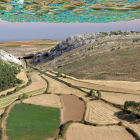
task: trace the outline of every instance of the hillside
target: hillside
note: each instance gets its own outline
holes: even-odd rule
[[[46,52],[41,52],[32,59],[31,63],[38,66],[42,65],[45,69],[59,71],[64,73],[78,78],[87,79],[92,79],[115,80],[138,81],[140,80],[139,76],[140,74],[139,70],[140,66],[139,67],[140,57],[140,33],[133,31],[116,31],[112,32],[101,32],[84,34],[72,36],[63,41],[57,45],[52,49]]]
[[[21,83],[22,81],[16,78],[16,73],[17,75],[20,71],[21,67],[21,61],[20,61],[12,55],[2,50],[0,50],[0,92],[12,87],[15,87],[16,85]]]

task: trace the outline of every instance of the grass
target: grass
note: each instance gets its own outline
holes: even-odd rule
[[[11,95],[11,96],[12,97],[8,96],[10,98],[6,98],[2,100],[2,103],[0,103],[0,108],[2,108],[8,105],[18,98],[19,95],[22,95],[20,94],[17,95],[13,96],[15,95]],[[37,93],[44,92],[45,88],[45,87],[31,91],[24,93],[28,95],[29,95],[29,96]]]
[[[7,122],[7,130],[6,132],[8,136],[11,140],[44,140],[50,137],[54,137],[56,134],[60,124],[60,111],[58,110],[60,109],[48,107],[50,108],[38,106],[33,105],[21,104],[16,104],[10,113]]]
[[[22,45],[5,45],[7,46],[3,46],[6,47],[20,47]]]

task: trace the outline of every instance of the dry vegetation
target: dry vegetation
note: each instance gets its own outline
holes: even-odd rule
[[[133,90],[126,88],[126,89],[121,86],[120,87],[118,86],[119,87],[114,86],[113,88],[113,86],[108,84],[107,85],[103,84],[105,85],[97,83],[96,82],[92,83],[88,81],[78,79],[64,78],[59,78],[65,81],[73,84],[74,85],[81,87],[85,87],[98,90],[112,91],[117,92],[131,93],[131,94],[135,93],[133,94],[140,94],[140,91],[134,90]],[[137,88],[139,88],[138,85]],[[121,80],[120,83],[122,82]],[[119,84],[119,81],[118,82]]]
[[[48,63],[48,66],[52,67],[53,70],[60,71],[77,78],[83,79],[104,80],[113,80],[118,81],[116,80],[123,81],[140,81],[139,77],[140,73],[139,71],[140,67],[139,63],[140,59],[140,45],[139,41],[138,43],[133,42],[133,38],[125,39],[121,39],[117,38],[119,39],[109,40],[109,39],[103,42],[97,42],[86,45],[78,48],[66,53],[52,61]],[[92,49],[92,47],[94,47],[97,46],[99,47]],[[46,69],[49,68],[50,67],[46,67]],[[72,57],[69,56],[73,55]],[[80,52],[83,51],[85,52]],[[45,66],[47,65],[46,63]]]
[[[119,109],[115,108],[114,107],[103,102],[98,100],[95,100],[87,103],[87,108],[86,113],[85,120],[92,123],[101,124],[110,124],[117,123],[119,122],[118,118],[114,115],[115,113],[120,111]]]
[[[62,108],[61,101],[60,100],[60,96],[53,94],[42,94],[44,95],[40,95],[36,96],[23,100],[24,103],[27,103],[37,105],[46,106],[49,107],[47,106],[51,107]]]
[[[75,123],[74,123],[70,125],[66,133],[66,139],[69,140],[84,140],[86,139],[91,140],[95,139],[93,140],[129,140],[127,139],[131,140],[135,140],[132,135],[127,132],[123,127],[117,126],[102,126],[97,127],[91,126]]]
[[[61,98],[62,103],[63,107],[62,111],[61,112],[61,124],[65,123],[71,120],[76,121],[81,121],[83,116],[84,110],[84,102],[78,99],[76,96],[72,95],[62,95]]]
[[[117,104],[124,105],[124,102],[127,101],[132,101],[139,102],[140,100],[140,95],[127,94],[123,94],[110,92],[102,92],[102,98],[110,102]]]

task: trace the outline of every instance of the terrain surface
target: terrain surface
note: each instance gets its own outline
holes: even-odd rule
[[[138,139],[140,135],[140,123],[139,116],[130,112],[131,106],[128,111],[124,111],[124,103],[127,101],[134,101],[139,103],[140,99],[139,63],[140,33],[131,32],[124,32],[128,35],[124,35],[117,36],[113,34],[111,38],[103,37],[101,39],[101,34],[97,34],[99,41],[94,41],[89,43],[88,38],[85,42],[83,35],[79,35],[74,39],[70,38],[54,46],[43,45],[43,52],[41,45],[36,50],[32,50],[33,58],[29,59],[26,59],[27,63],[24,63],[24,68],[22,72],[23,79],[27,82],[26,75],[30,75],[32,83],[26,87],[10,95],[0,98],[0,114],[1,112],[0,125],[2,121],[2,133],[1,137],[5,140],[9,137],[19,140],[23,138],[43,139],[52,140],[56,138],[56,140],[65,140],[63,139],[72,140],[90,140],[94,139],[101,140],[109,140],[107,139],[116,140],[131,140]],[[26,57],[31,54],[25,49],[22,53],[16,55],[16,49],[19,47],[26,47],[28,46],[16,46],[12,47],[12,50],[18,58],[22,56]],[[81,46],[64,52],[62,46],[68,48],[75,46],[81,43]],[[44,127],[43,132],[39,131],[35,134],[34,128],[39,128],[43,125]],[[30,95],[26,98],[19,99],[19,95],[23,95],[23,93]],[[56,109],[59,113],[55,114],[56,118],[52,118],[52,115]],[[57,127],[54,132],[54,127],[53,123],[57,121]],[[95,96],[90,96],[91,88],[94,92]],[[103,77],[99,74],[106,72],[106,76]],[[101,91],[101,98],[98,97],[98,91]],[[20,128],[16,126],[17,124],[14,120],[18,121]],[[22,133],[22,138],[15,132]],[[10,52],[10,47],[5,46],[0,48],[8,48]],[[49,56],[54,56],[54,58],[49,60]],[[49,126],[49,130],[44,131],[47,127],[46,126]],[[49,112],[49,115],[40,114]],[[66,46],[66,44],[73,44],[72,46]],[[8,43],[4,45],[16,45]],[[78,40],[77,44],[72,43]],[[34,62],[37,60],[42,60],[38,62]],[[34,44],[29,44],[27,45],[31,46]],[[58,53],[61,49],[62,53]],[[135,113],[140,113],[135,110]],[[48,123],[51,118],[51,123]],[[26,127],[23,124],[25,121]],[[44,132],[45,134],[39,137]],[[40,111],[43,109],[47,111]],[[53,108],[53,110],[48,110]]]

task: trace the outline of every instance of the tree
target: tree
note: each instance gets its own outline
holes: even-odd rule
[[[23,95],[19,95],[18,98],[20,101],[23,97]]]
[[[62,75],[61,72],[58,72],[57,75],[59,77],[63,76]]]
[[[95,97],[95,92],[91,89],[89,94],[91,97]]]
[[[97,91],[99,101],[101,98],[101,92],[99,91]]]
[[[28,98],[28,95],[25,93],[23,93],[23,97],[21,98],[25,99]]]

